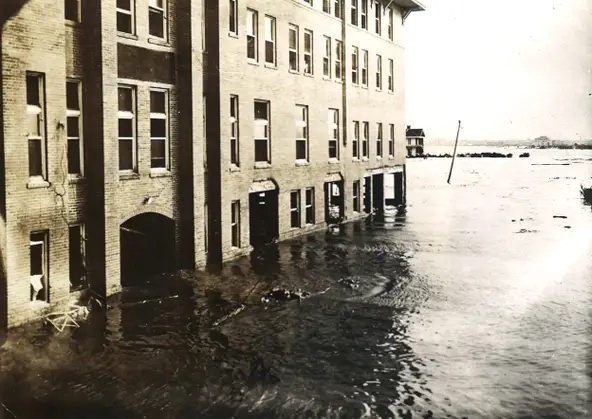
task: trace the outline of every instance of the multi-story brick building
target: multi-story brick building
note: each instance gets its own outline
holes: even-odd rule
[[[423,8],[416,0],[227,0],[4,0],[0,9],[0,223],[1,277],[0,321],[5,326],[35,318],[70,300],[73,293],[88,286],[106,295],[151,273],[181,267],[215,266],[255,246],[315,230],[338,220],[353,219],[384,205],[384,181],[395,183],[395,200],[404,201],[405,127],[403,77],[403,23],[409,12]]]

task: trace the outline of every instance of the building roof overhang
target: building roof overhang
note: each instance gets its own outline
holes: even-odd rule
[[[401,9],[402,13],[402,18],[403,24],[406,19],[412,12],[419,11],[423,11],[427,8],[419,1],[415,0],[382,0],[386,2],[386,7],[385,9],[392,5],[396,5]]]

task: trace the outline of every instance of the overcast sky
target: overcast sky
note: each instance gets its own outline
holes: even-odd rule
[[[406,39],[406,84],[407,122],[415,127],[423,127],[430,138],[454,138],[459,118],[463,121],[462,139],[471,140],[523,139],[546,135],[552,138],[573,140],[592,139],[592,0],[421,0],[428,10],[411,14],[405,23]]]

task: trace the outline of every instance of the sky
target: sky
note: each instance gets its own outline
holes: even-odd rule
[[[427,138],[455,139],[458,120],[462,120],[461,138],[468,140],[508,140],[531,139],[540,136],[573,141],[592,139],[592,0],[420,0],[426,7],[426,11],[412,13],[405,22],[406,53],[406,102],[407,124],[425,129]]]

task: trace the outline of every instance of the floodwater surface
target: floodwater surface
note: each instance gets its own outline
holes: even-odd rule
[[[187,272],[165,277],[144,288],[130,288],[110,299],[105,313],[95,311],[81,328],[58,333],[37,324],[14,330],[0,352],[0,417],[63,418],[101,417],[196,418],[384,418],[501,417],[574,418],[591,416],[592,292],[592,209],[579,198],[579,181],[592,179],[592,152],[572,150],[532,151],[529,159],[457,159],[451,185],[446,184],[450,159],[408,160],[408,204],[405,212],[343,225],[339,228],[284,242],[227,264],[221,275]],[[312,294],[306,299],[264,304],[260,298],[275,287],[306,290]]]

